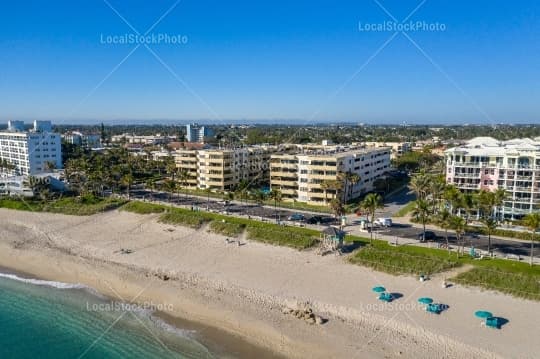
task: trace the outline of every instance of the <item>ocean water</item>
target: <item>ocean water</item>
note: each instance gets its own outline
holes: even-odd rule
[[[0,358],[28,359],[67,358],[84,358],[88,359],[123,358],[145,359],[162,358],[202,358],[235,357],[227,354],[213,352],[202,344],[198,339],[200,334],[193,330],[182,330],[169,325],[153,316],[151,311],[117,305],[82,286],[28,279],[10,274],[0,274]]]

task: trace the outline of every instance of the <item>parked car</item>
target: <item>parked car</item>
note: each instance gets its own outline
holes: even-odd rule
[[[305,216],[301,214],[297,213],[296,213],[286,218],[290,221],[303,221],[305,220]]]
[[[437,236],[433,231],[425,231],[425,237],[423,232],[422,232],[418,234],[418,240],[422,241],[423,239],[428,240],[434,240],[438,237]]]
[[[386,227],[391,227],[393,223],[391,218],[378,218],[376,222],[380,225]]]
[[[320,216],[313,216],[309,218],[305,221],[309,224],[319,224],[323,222],[323,218]]]

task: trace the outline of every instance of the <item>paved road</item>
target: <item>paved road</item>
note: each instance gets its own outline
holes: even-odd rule
[[[516,241],[500,239],[491,237],[491,247],[493,251],[523,257],[528,257],[530,254],[530,243],[523,241]],[[376,232],[386,235],[419,240],[422,234],[422,229],[406,224],[395,224],[391,227],[387,228],[382,228]],[[473,246],[478,249],[487,251],[488,241],[487,236],[479,235],[469,234],[465,236],[465,246],[469,247]],[[436,237],[432,242],[443,244],[447,243],[446,242],[445,232],[441,230],[428,230],[427,231],[435,233]],[[457,245],[457,240],[455,234],[450,231],[448,233],[448,238],[451,245]],[[534,256],[540,258],[538,254]]]
[[[204,210],[209,209],[210,211],[233,215],[247,215],[268,221],[276,221],[276,217],[281,221],[285,221],[288,216],[297,213],[303,213],[307,219],[315,215],[307,212],[278,208],[277,212],[273,207],[248,203],[248,204],[235,201],[232,205],[225,205],[224,201],[212,197],[208,200],[202,197],[179,195],[171,195],[161,192],[153,192],[146,190],[139,189],[131,191],[131,197],[135,199],[143,199],[160,201],[188,207],[194,206]],[[505,254],[517,255],[524,257],[529,256],[530,244],[520,241],[504,240],[492,238],[492,249]],[[410,193],[407,188],[387,199],[388,203],[377,217],[388,217],[409,201],[414,195]],[[379,228],[378,232],[385,235],[413,239],[417,239],[422,230],[407,224],[394,224],[391,228]],[[467,236],[465,244],[483,250],[487,250],[487,236]],[[322,219],[321,225],[336,225],[336,221],[332,216],[323,214],[315,214]],[[441,243],[446,243],[444,231],[433,231],[437,236],[434,242]],[[456,243],[456,238],[450,230],[449,239],[451,245]],[[350,224],[360,219],[351,217]],[[540,254],[534,257],[540,258]]]
[[[314,214],[303,211],[297,211],[289,209],[277,208],[277,210],[270,206],[263,206],[255,204],[235,201],[226,206],[225,201],[211,197],[209,198],[198,197],[189,195],[171,195],[161,192],[153,192],[146,190],[133,190],[131,193],[131,198],[138,199],[143,199],[166,202],[187,207],[197,207],[203,210],[207,209],[213,212],[216,212],[233,215],[238,214],[261,218],[271,221],[279,220],[283,221],[293,214],[300,213],[304,214],[305,218],[309,218],[316,216],[321,218],[321,224],[325,224],[329,225],[335,223],[335,219],[331,216],[326,214]]]
[[[385,198],[384,209],[382,209],[378,217],[391,217],[410,201],[415,200],[415,196],[413,192],[409,190],[408,186],[404,188],[389,197]]]

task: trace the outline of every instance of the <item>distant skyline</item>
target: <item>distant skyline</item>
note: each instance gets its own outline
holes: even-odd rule
[[[22,3],[10,2],[2,4],[0,42],[0,121],[47,119],[59,124],[98,123],[114,124],[131,123],[284,123],[309,124],[325,122],[380,124],[457,124],[540,123],[540,64],[538,57],[540,46],[540,3],[536,1],[489,1],[393,0],[331,1],[217,2],[185,0],[132,1],[100,0],[88,2],[57,1],[47,2],[33,0]],[[394,34],[400,22],[416,9],[405,24],[417,27],[416,31]],[[137,30],[141,35],[148,32],[148,49],[142,42],[126,44]]]

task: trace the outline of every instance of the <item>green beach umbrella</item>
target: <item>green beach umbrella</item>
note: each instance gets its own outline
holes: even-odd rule
[[[476,317],[481,318],[488,318],[493,316],[493,314],[491,312],[487,311],[476,311],[475,314]]]
[[[418,301],[419,302],[423,304],[429,304],[433,303],[433,299],[428,297],[421,297],[423,298],[419,298]]]
[[[386,291],[385,287],[379,286],[375,286],[377,287],[372,288],[373,291],[377,293],[381,293]]]

